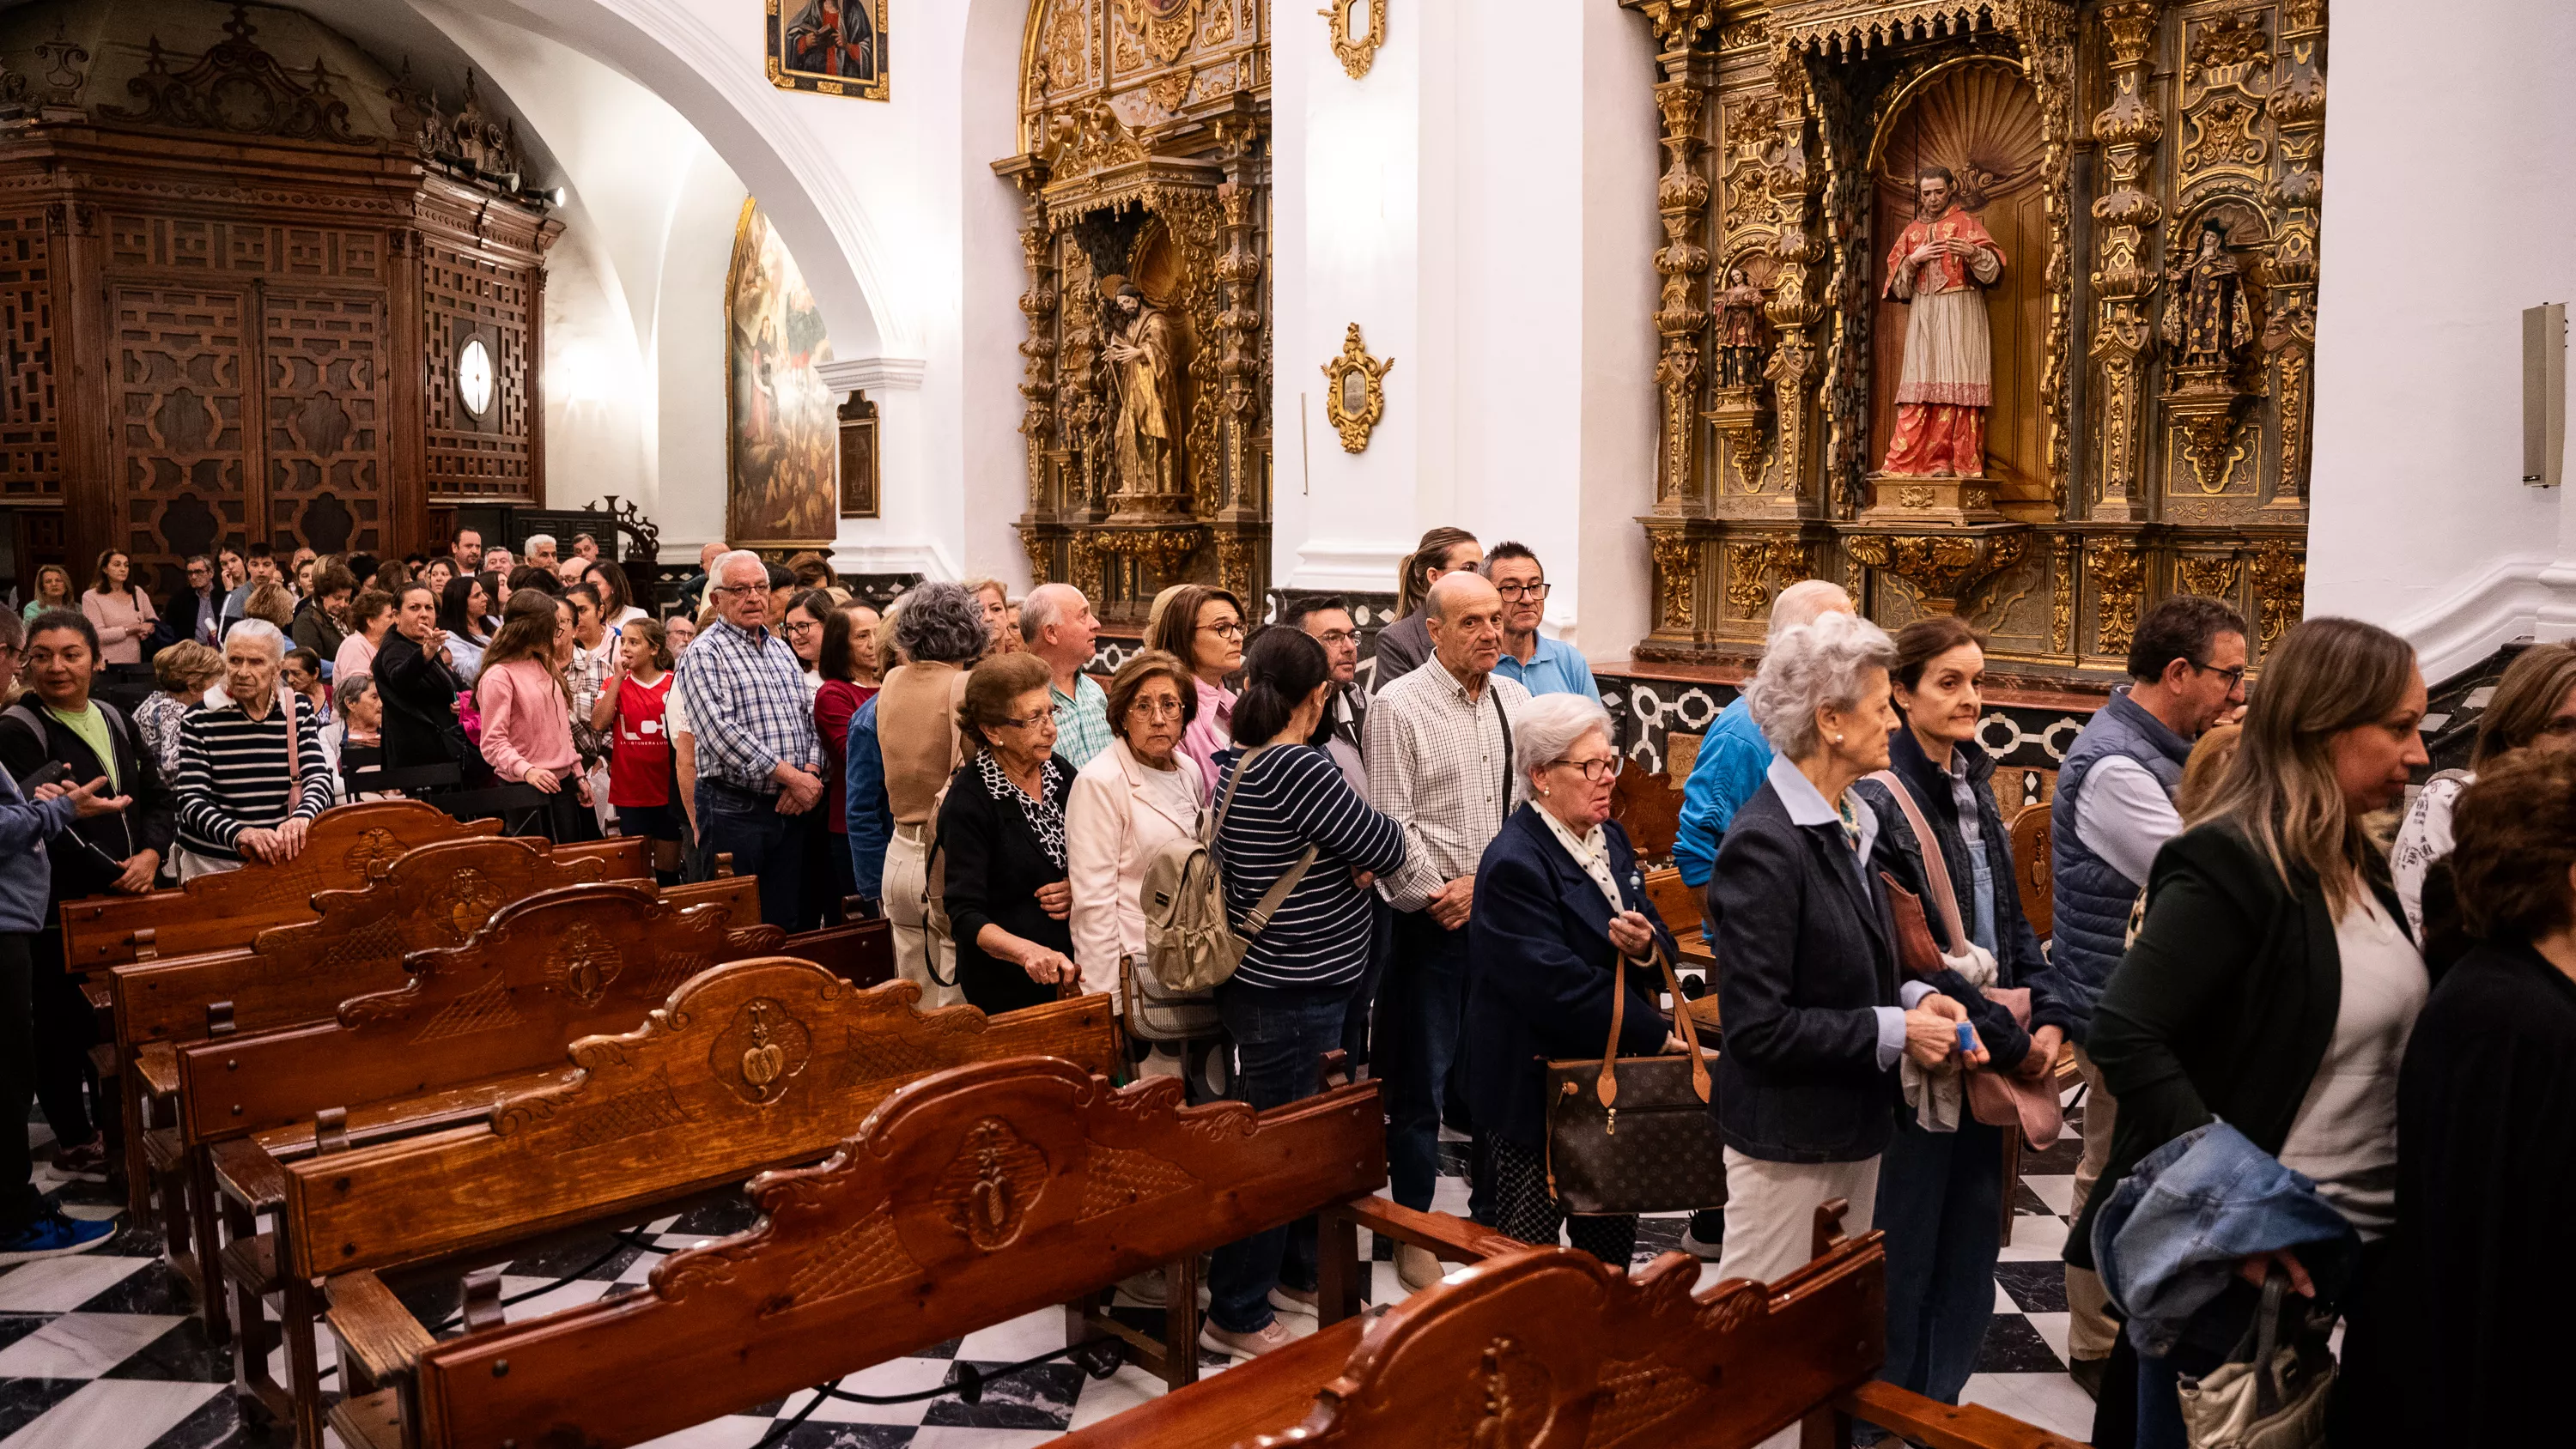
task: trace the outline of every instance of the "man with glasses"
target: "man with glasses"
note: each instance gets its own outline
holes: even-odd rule
[[[217,566],[213,559],[204,554],[188,558],[185,567],[187,588],[173,595],[161,614],[174,639],[191,639],[213,646],[219,644],[222,596],[217,587]]]
[[[1503,600],[1502,644],[1496,674],[1521,684],[1533,696],[1554,693],[1571,693],[1597,699],[1600,695],[1586,660],[1574,646],[1542,636],[1539,630],[1550,589],[1537,556],[1522,543],[1507,541],[1497,544],[1485,559],[1481,569]]]
[[[1367,695],[1354,686],[1360,659],[1358,630],[1347,602],[1338,596],[1310,595],[1294,598],[1282,604],[1278,622],[1301,630],[1324,646],[1335,688],[1324,719],[1330,736],[1322,744],[1342,770],[1349,785],[1365,798],[1368,789],[1365,756]]]
[[[1395,911],[1395,953],[1386,978],[1383,1038],[1389,1055],[1389,1172],[1396,1202],[1428,1211],[1439,1164],[1439,1129],[1462,1034],[1466,994],[1468,926],[1478,865],[1512,808],[1511,717],[1530,700],[1521,684],[1495,675],[1506,607],[1493,585],[1473,570],[1460,570],[1432,583],[1424,605],[1433,657],[1416,670],[1380,688],[1368,716],[1366,753],[1370,805],[1403,825],[1405,862],[1378,886]],[[1408,1245],[1397,1250],[1398,1275],[1408,1288],[1426,1287],[1440,1272],[1430,1252]],[[1470,1210],[1489,1222],[1488,1174],[1478,1172]]]
[[[2184,828],[2172,798],[2195,739],[2243,702],[2248,653],[2246,620],[2216,599],[2178,594],[2159,602],[2136,626],[2126,662],[2131,683],[2116,690],[2069,748],[2059,769],[2051,812],[2054,934],[2050,960],[2065,986],[2061,995],[2077,1015],[2073,1056],[2089,1088],[2083,1119],[2083,1151],[2074,1181],[2071,1214],[2079,1214],[2108,1160],[2116,1107],[2085,1046],[2095,1002],[2125,953],[2128,921],[2160,848]],[[2097,1394],[2115,1336],[2098,1276],[2069,1265],[2070,1374]]]
[[[705,856],[732,853],[736,873],[758,878],[763,920],[792,931],[802,916],[805,830],[799,818],[820,805],[824,792],[819,772],[823,755],[800,662],[791,646],[768,629],[770,589],[767,566],[750,551],[737,550],[718,556],[710,573],[717,615],[676,664],[677,687],[684,691],[695,740],[695,816]]]

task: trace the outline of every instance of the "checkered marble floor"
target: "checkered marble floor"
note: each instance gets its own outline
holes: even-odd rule
[[[210,1346],[159,1257],[160,1238],[145,1224],[129,1221],[98,1251],[0,1270],[0,1449],[268,1449],[288,1436],[244,1423],[231,1395],[229,1354]],[[664,1449],[1021,1449],[1111,1416],[1161,1392],[1160,1382],[1130,1365],[1099,1381],[1059,1361],[992,1382],[973,1406],[952,1395],[898,1407],[825,1400],[800,1424],[782,1430],[814,1397],[804,1392],[659,1440]],[[1997,1271],[1996,1315],[1966,1397],[2079,1441],[2089,1436],[2093,1404],[2063,1371],[2067,1317],[2060,1259],[2078,1144],[2072,1130],[2051,1152],[2028,1157],[2013,1235]],[[991,1369],[1062,1346],[1063,1314],[1049,1309],[866,1370],[841,1381],[845,1392],[889,1397],[941,1385],[959,1361]],[[645,1280],[659,1256],[606,1237],[507,1265],[503,1294],[537,1293],[509,1310],[514,1320],[585,1301]],[[750,1226],[749,1206],[727,1203],[649,1225],[646,1234],[659,1248],[677,1248]],[[101,1185],[64,1181],[43,1164],[51,1138],[40,1123],[29,1129],[38,1146],[38,1181],[75,1217],[117,1218],[120,1206]],[[1678,1246],[1687,1218],[1649,1218],[1641,1224],[1638,1262]],[[1444,1175],[1434,1206],[1463,1214],[1467,1188],[1462,1176]],[[407,1299],[427,1319],[454,1311],[453,1294],[421,1293]],[[1403,1295],[1388,1260],[1374,1265],[1374,1300]],[[1449,1174],[1463,1161],[1463,1150],[1450,1152]],[[1210,1371],[1226,1360],[1203,1354]]]

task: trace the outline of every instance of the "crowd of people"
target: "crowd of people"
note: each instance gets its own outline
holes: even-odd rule
[[[1318,1091],[1317,1059],[1337,1048],[1385,1083],[1391,1196],[1427,1210],[1446,1154],[1464,1153],[1471,1216],[1509,1235],[1629,1263],[1635,1217],[1566,1214],[1551,1185],[1546,1061],[1687,1051],[1659,967],[1679,952],[1611,806],[1625,757],[1586,661],[1540,629],[1550,586],[1533,550],[1437,528],[1410,558],[1364,682],[1359,618],[1345,600],[1297,594],[1268,626],[1226,589],[1177,585],[1154,599],[1142,646],[1101,679],[1093,602],[1059,582],[1014,601],[996,580],[919,583],[878,614],[811,554],[778,564],[712,543],[659,619],[589,540],[526,539],[522,558],[466,529],[446,554],[395,561],[250,549],[186,561],[186,587],[156,606],[112,551],[76,599],[64,570],[40,572],[24,615],[0,615],[0,1008],[30,1050],[0,1050],[0,1091],[42,1103],[66,1173],[105,1175],[86,1006],[62,968],[58,903],[291,857],[368,757],[391,779],[524,787],[544,834],[644,836],[663,881],[730,867],[757,880],[763,918],[791,932],[879,913],[923,1002],[1004,1011],[1083,991],[1130,994],[1156,941],[1148,875],[1177,849],[1208,852],[1243,954],[1200,1006],[1223,1065],[1191,1088],[1278,1108]],[[1992,1310],[2009,1140],[2029,1127],[1989,1103],[2057,1099],[2061,1061],[2083,1084],[2083,1145],[2066,1266],[2073,1373],[2098,1399],[2097,1444],[2184,1445],[2186,1389],[2227,1359],[2281,1277],[2301,1332],[2341,1322],[2336,1443],[2474,1419],[2488,1439],[2535,1427],[2536,1346],[2508,1325],[2565,1272],[2540,1231],[2560,1138],[2576,1134],[2576,1095],[2557,1086],[2576,1028],[2576,647],[2534,646],[2508,669],[2482,719],[2471,766],[2405,792],[2424,765],[2425,684],[2401,639],[2350,619],[2307,620],[2272,644],[2250,693],[2248,625],[2222,601],[2173,596],[2134,623],[2123,684],[2064,753],[2049,801],[2053,931],[2044,945],[2022,906],[2023,868],[1984,747],[1986,639],[1956,616],[1881,631],[1830,581],[1782,589],[1758,667],[1707,732],[1687,781],[1673,861],[1704,902],[1723,1046],[1712,1050],[1725,1196],[1694,1214],[1683,1244],[1730,1276],[1776,1279],[1806,1261],[1820,1204],[1887,1234],[1887,1381],[1954,1403],[1978,1361]],[[1281,1347],[1319,1282],[1311,1220],[1226,1247],[1210,1265],[1206,1345],[1245,1356]],[[0,1136],[0,1260],[78,1249],[98,1233],[46,1206]],[[2270,1195],[2213,1225],[2158,1204],[2259,1171]],[[130,715],[93,697],[94,682],[149,664],[154,689]],[[1431,1252],[1400,1247],[1395,1271],[1412,1288],[1442,1273]],[[1139,1071],[1181,1074],[1169,1043],[1136,1042]]]

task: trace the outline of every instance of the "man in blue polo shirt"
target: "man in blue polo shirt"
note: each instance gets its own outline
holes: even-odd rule
[[[1552,693],[1574,693],[1597,699],[1600,693],[1585,659],[1575,647],[1538,633],[1549,589],[1540,560],[1523,544],[1503,541],[1486,556],[1481,570],[1503,598],[1502,653],[1493,673],[1521,684],[1533,696]]]
[[[1744,696],[1739,693],[1706,731],[1685,789],[1673,857],[1684,883],[1696,889],[1706,888],[1720,840],[1733,815],[1761,789],[1773,756],[1771,746],[1753,722]],[[1827,580],[1809,579],[1785,587],[1774,601],[1767,632],[1769,638],[1811,623],[1824,614],[1857,612],[1844,588]]]

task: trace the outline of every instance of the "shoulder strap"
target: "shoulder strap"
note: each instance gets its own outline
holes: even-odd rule
[[[1247,914],[1241,934],[1247,937],[1257,937],[1287,897],[1300,883],[1319,855],[1318,847],[1310,843],[1295,864],[1266,891]],[[1208,837],[1208,847],[1213,857],[1214,842],[1230,809],[1235,792],[1254,760],[1278,746],[1275,742],[1248,751],[1237,763],[1227,785]]]
[[[1487,681],[1487,690],[1501,731],[1503,752],[1503,786],[1500,798],[1504,812],[1508,815],[1512,807],[1514,772],[1513,736],[1510,722],[1501,702],[1499,688],[1495,678],[1489,675]]]
[[[1921,849],[1927,883],[1955,952],[1965,953],[1969,941],[1954,894],[1941,845],[1903,779],[1891,770],[1882,770],[1865,777],[1887,788],[1905,817]]]

